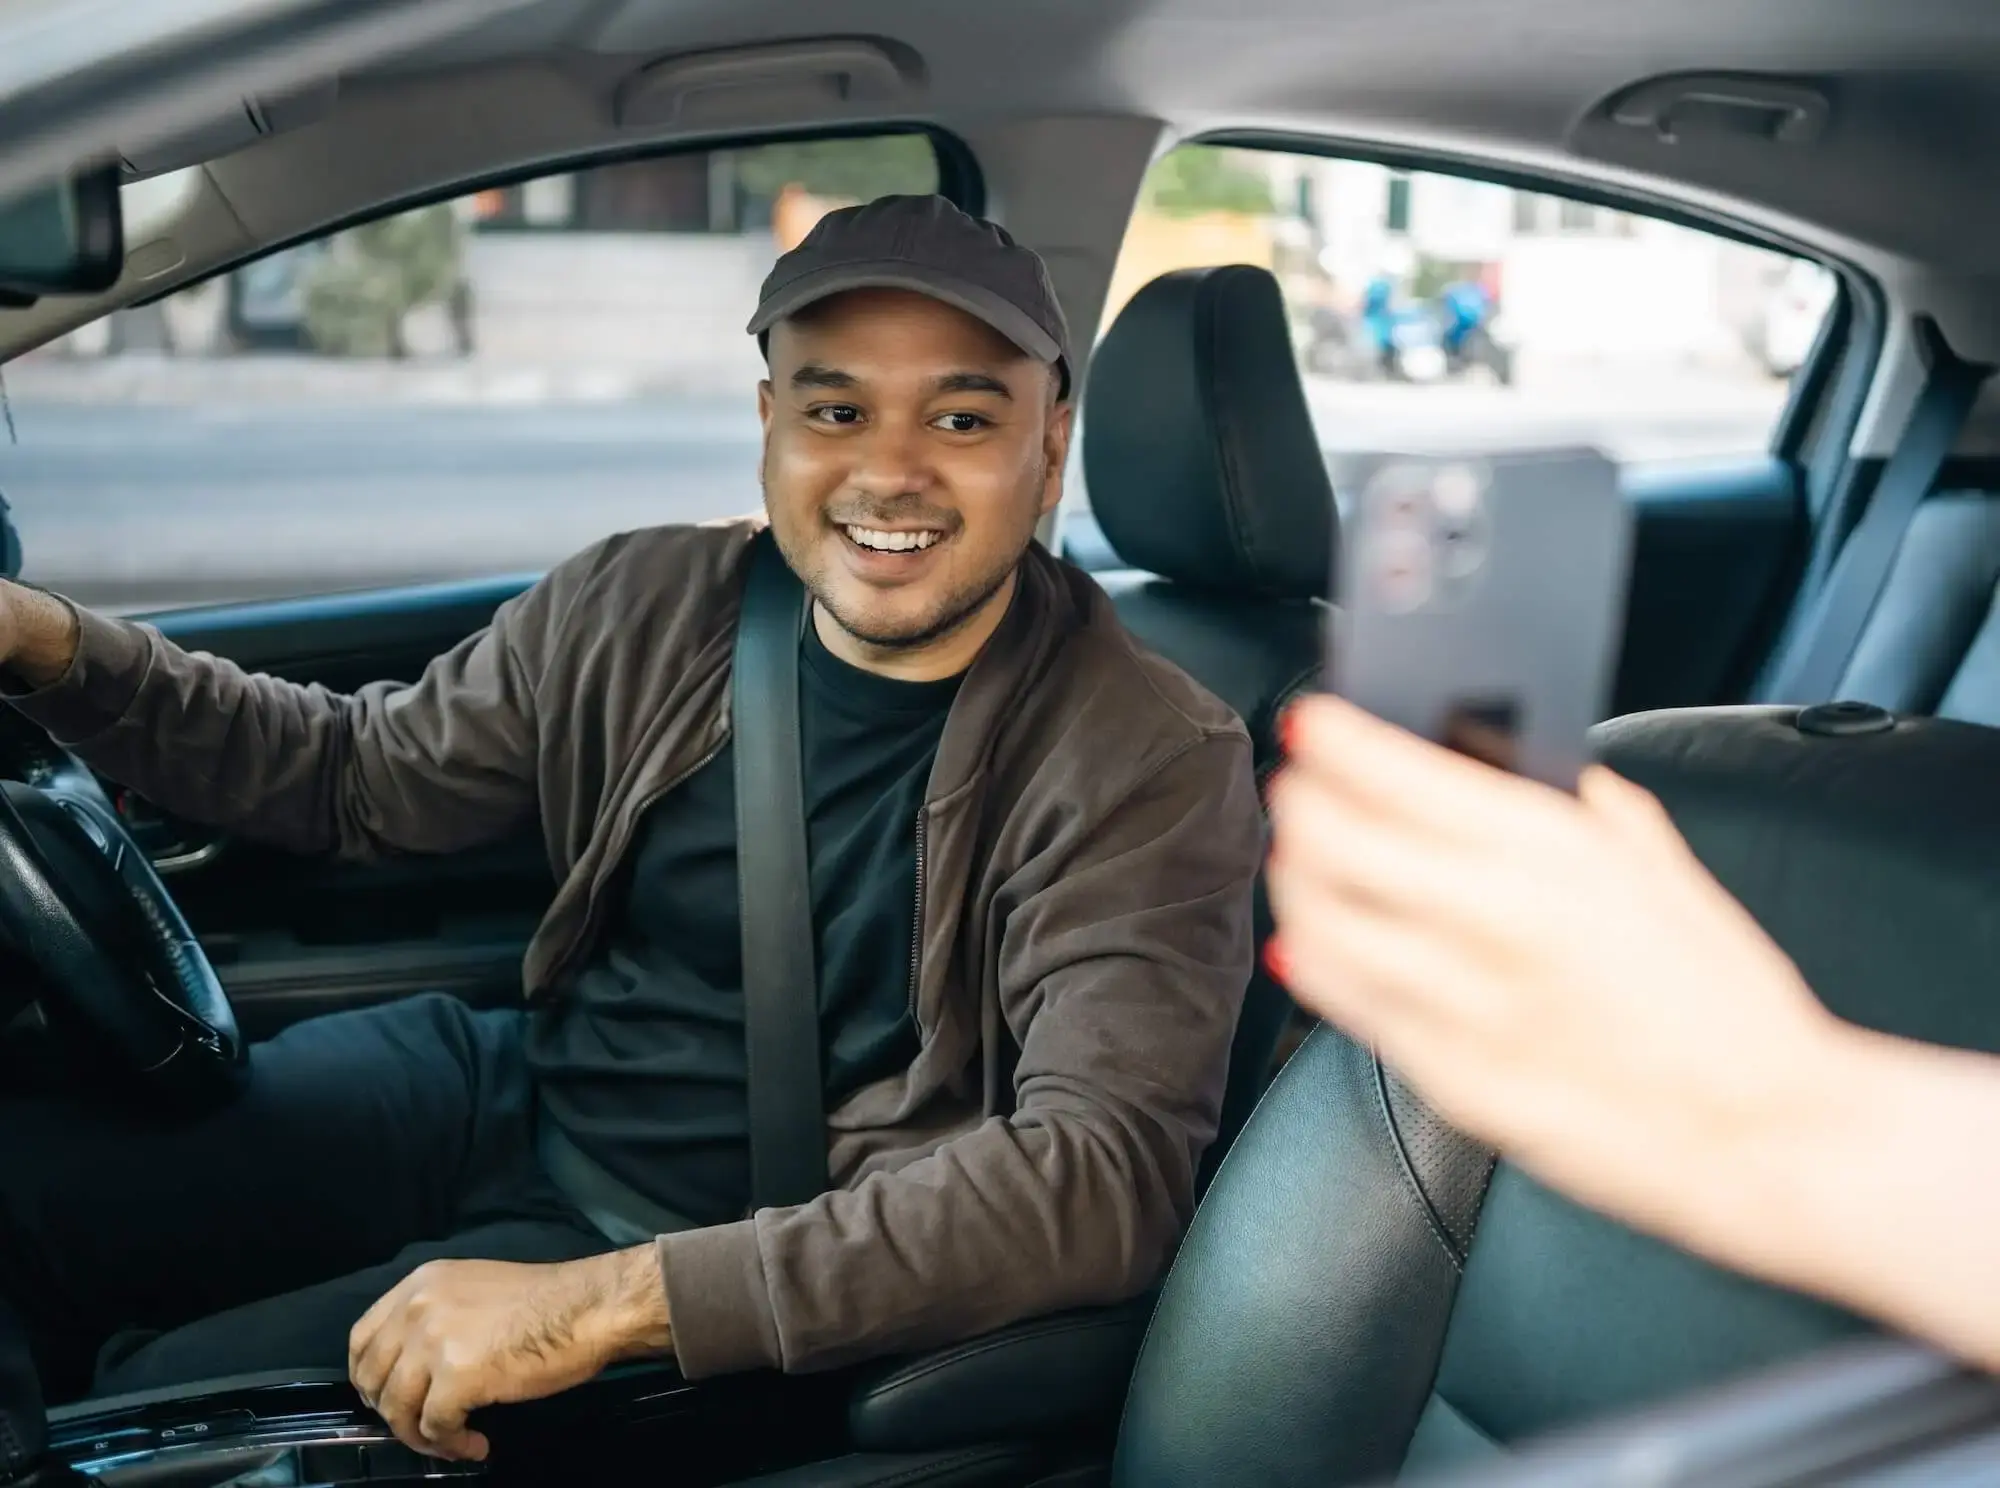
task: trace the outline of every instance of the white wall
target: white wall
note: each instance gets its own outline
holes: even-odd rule
[[[1648,234],[1632,237],[1517,237],[1502,254],[1502,299],[1508,337],[1528,355],[1564,359],[1720,361],[1740,357],[1742,345],[1720,313],[1721,243],[1689,233]]]
[[[470,238],[467,265],[474,292],[479,356],[544,367],[591,367],[632,373],[665,388],[741,387],[757,377],[761,364],[754,339],[743,332],[761,282],[776,256],[769,235],[632,234],[488,232]]]

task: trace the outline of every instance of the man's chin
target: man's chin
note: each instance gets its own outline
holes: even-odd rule
[[[907,651],[922,647],[949,633],[958,623],[954,618],[933,612],[912,612],[900,606],[891,607],[878,604],[856,604],[849,597],[818,595],[815,599],[842,631],[856,642],[877,651]]]

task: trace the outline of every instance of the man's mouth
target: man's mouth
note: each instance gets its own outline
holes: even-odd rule
[[[943,540],[945,533],[933,530],[900,530],[876,528],[854,524],[842,524],[840,529],[848,539],[857,546],[870,551],[891,553],[922,551]]]

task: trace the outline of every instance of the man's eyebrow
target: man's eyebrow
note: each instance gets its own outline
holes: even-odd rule
[[[958,371],[939,377],[933,381],[932,386],[936,393],[986,393],[1012,401],[1012,392],[1002,380],[990,374],[971,371]]]
[[[858,380],[851,374],[816,363],[808,363],[797,369],[790,378],[790,385],[796,389],[848,390],[858,386]]]

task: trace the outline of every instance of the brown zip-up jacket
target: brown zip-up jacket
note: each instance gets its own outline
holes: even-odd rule
[[[1160,1276],[1192,1208],[1196,1166],[1215,1129],[1234,1024],[1252,963],[1251,888],[1261,851],[1260,819],[1246,731],[1224,705],[1130,638],[1093,582],[1032,548],[1009,612],[963,683],[944,730],[920,821],[915,1006],[922,1047],[907,1071],[858,1092],[828,1116],[832,1191],[808,1203],[658,1240],[680,1366],[690,1379],[759,1365],[804,1370],[955,1341],[1044,1311],[1127,1298]],[[99,770],[187,819],[301,851],[357,857],[461,850],[505,835],[538,814],[560,887],[524,959],[528,995],[554,995],[604,924],[608,884],[646,806],[687,777],[727,742],[729,667],[750,522],[629,532],[592,547],[498,610],[490,628],[434,661],[415,685],[375,684],[349,697],[283,682],[176,648],[147,627],[84,614],[78,659],[62,681],[13,702]]]

